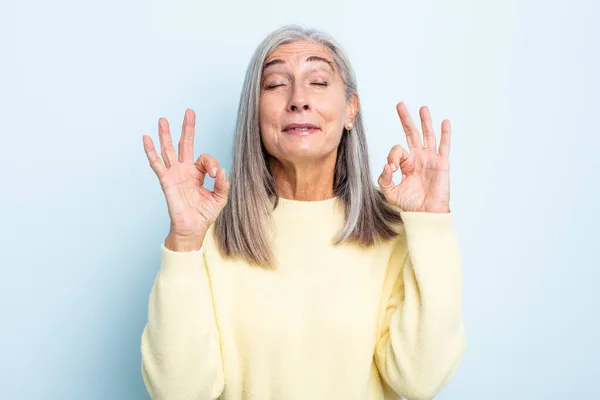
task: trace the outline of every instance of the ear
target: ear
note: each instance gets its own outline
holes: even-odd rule
[[[348,101],[348,114],[347,118],[346,123],[355,123],[355,120],[357,115],[360,108],[360,103],[358,95],[355,91]]]

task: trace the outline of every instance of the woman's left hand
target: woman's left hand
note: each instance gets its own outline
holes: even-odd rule
[[[450,212],[449,205],[450,192],[449,171],[449,157],[451,128],[449,120],[443,120],[441,126],[441,136],[439,150],[436,150],[436,138],[432,125],[431,117],[428,107],[424,106],[420,108],[420,115],[423,134],[423,143],[421,139],[421,134],[414,124],[404,102],[399,102],[396,107],[407,139],[410,152],[406,151],[401,145],[395,145],[391,150],[388,156],[388,162],[379,178],[378,183],[388,202],[398,207],[403,211],[418,212],[445,213]],[[401,184],[395,185],[392,178],[393,173],[399,170],[402,174]]]

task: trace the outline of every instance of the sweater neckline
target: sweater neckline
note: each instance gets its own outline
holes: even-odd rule
[[[273,211],[274,216],[296,219],[314,219],[319,220],[332,218],[335,214],[341,211],[341,203],[338,196],[334,196],[334,197],[322,200],[311,201],[287,199],[288,198],[279,197],[277,206]]]

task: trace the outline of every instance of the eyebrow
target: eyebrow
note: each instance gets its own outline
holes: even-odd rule
[[[325,63],[331,68],[332,72],[335,72],[335,68],[333,62],[323,57],[317,56],[311,56],[306,59],[306,62],[323,62]],[[263,71],[267,69],[268,67],[279,64],[285,64],[285,61],[281,59],[276,58],[266,63],[263,67]]]

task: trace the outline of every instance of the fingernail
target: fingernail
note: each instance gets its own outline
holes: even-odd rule
[[[396,167],[394,163],[389,163],[389,165],[393,172],[397,171],[396,170]]]
[[[216,178],[217,169],[218,168],[213,168],[212,174],[214,178],[215,176]]]
[[[166,125],[165,120],[161,118],[160,120],[159,118],[159,123],[161,128],[165,130],[166,130]]]

